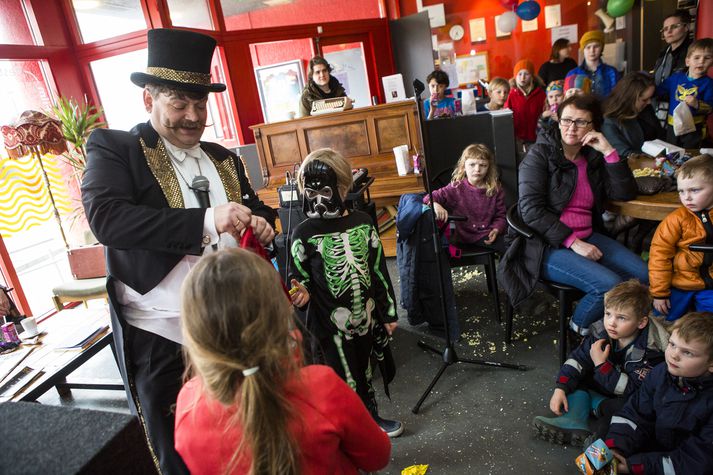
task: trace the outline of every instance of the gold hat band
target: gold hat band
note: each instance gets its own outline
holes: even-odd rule
[[[146,73],[162,79],[183,83],[194,84],[204,86],[211,86],[210,78],[210,74],[185,71],[176,70],[162,67],[147,67]]]

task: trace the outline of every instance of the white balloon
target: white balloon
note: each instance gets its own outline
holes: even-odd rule
[[[515,28],[518,21],[518,17],[514,11],[508,11],[499,16],[497,25],[500,30],[504,32],[508,33],[512,32]]]

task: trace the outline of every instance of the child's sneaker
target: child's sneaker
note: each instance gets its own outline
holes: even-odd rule
[[[372,414],[373,418],[384,432],[391,438],[395,438],[399,436],[403,433],[404,427],[402,422],[395,420],[390,420],[381,418],[378,414]]]

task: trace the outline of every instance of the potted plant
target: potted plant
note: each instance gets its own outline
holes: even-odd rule
[[[68,144],[67,151],[61,155],[62,160],[74,170],[74,177],[80,184],[86,165],[86,142],[91,132],[95,129],[105,127],[105,123],[101,117],[104,111],[86,102],[80,104],[73,99],[60,97],[50,111],[60,121],[64,137]],[[92,234],[88,231],[92,244],[87,246],[69,248],[68,255],[71,272],[75,279],[98,277],[106,275],[103,245],[97,243]],[[75,209],[72,216],[72,223],[84,220],[84,211],[81,202]]]

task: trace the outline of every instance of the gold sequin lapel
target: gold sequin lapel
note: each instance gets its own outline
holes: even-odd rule
[[[221,181],[229,202],[242,203],[242,197],[240,181],[238,175],[237,167],[232,156],[229,156],[221,161],[217,160],[204,149],[203,150],[213,163],[220,177]]]
[[[149,168],[159,184],[168,203],[170,208],[185,208],[185,206],[179,182],[169,156],[162,140],[158,139],[156,148],[150,148],[146,143],[143,138],[139,139]]]

